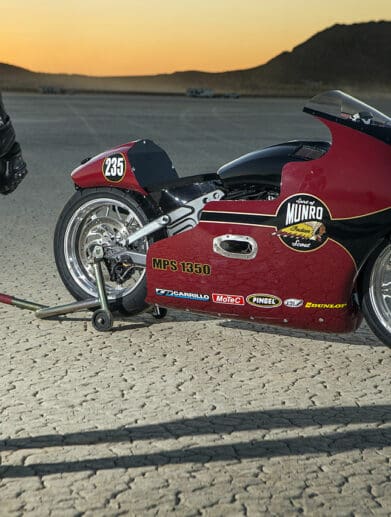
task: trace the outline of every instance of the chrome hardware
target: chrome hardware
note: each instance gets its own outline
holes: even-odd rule
[[[250,260],[256,257],[258,250],[258,246],[256,241],[252,237],[240,235],[232,235],[228,234],[219,236],[213,239],[213,251],[218,254],[228,258],[246,260]]]

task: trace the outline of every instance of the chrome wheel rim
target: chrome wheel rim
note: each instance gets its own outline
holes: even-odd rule
[[[383,250],[377,258],[374,264],[371,272],[369,288],[369,295],[372,307],[380,323],[387,331],[391,333],[391,244]]]
[[[96,296],[97,292],[92,266],[90,262],[92,251],[95,245],[121,246],[124,250],[128,249],[123,244],[124,240],[144,225],[141,219],[128,205],[118,200],[106,197],[102,197],[85,202],[74,212],[67,225],[64,237],[64,255],[67,268],[74,281],[87,295]],[[134,266],[131,276],[125,283],[121,284],[111,281],[107,269],[104,264],[102,268],[108,297],[112,299],[128,295],[138,287],[145,275],[145,268],[141,266]],[[141,253],[146,253],[148,248],[148,239],[139,239],[131,249]]]

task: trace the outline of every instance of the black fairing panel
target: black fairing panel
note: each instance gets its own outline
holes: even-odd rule
[[[293,141],[269,147],[244,155],[228,163],[220,168],[217,173],[223,183],[230,184],[241,184],[250,183],[266,185],[276,188],[280,188],[282,170],[285,164],[291,162],[313,160],[321,157],[328,151],[330,144],[324,141]]]
[[[139,140],[128,150],[128,158],[139,185],[147,190],[154,190],[154,186],[163,184],[178,179],[178,175],[169,157],[165,151],[151,140]]]

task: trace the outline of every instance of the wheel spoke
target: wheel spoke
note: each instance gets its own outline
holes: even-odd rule
[[[115,205],[114,209],[116,214],[117,214],[117,216],[118,220],[122,222],[122,217],[119,211],[119,209],[118,205]]]
[[[388,283],[383,283],[381,287],[381,292],[384,298],[390,298],[391,296],[391,282],[386,282]]]
[[[93,271],[89,261],[93,247],[100,244],[123,246],[129,236],[144,225],[135,212],[124,202],[108,197],[94,198],[78,208],[68,225],[68,241],[66,253],[66,260],[68,269],[76,283],[89,295],[96,293],[96,289]],[[122,292],[127,294],[135,289],[144,277],[144,268],[134,268],[123,283],[111,281],[109,271],[105,267],[104,276],[108,295],[117,296]],[[147,240],[143,245],[143,250],[148,248]]]

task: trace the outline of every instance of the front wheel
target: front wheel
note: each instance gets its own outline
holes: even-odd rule
[[[368,261],[363,274],[361,303],[364,315],[369,326],[379,339],[386,345],[391,347],[391,244],[387,242],[379,246]]]
[[[116,189],[104,188],[78,190],[64,207],[56,226],[54,238],[54,251],[57,267],[63,283],[72,295],[78,300],[97,296],[97,292],[93,267],[91,263],[92,251],[96,245],[121,251],[134,251],[138,253],[146,254],[152,238],[142,238],[129,247],[125,243],[126,239],[150,221],[146,212],[131,194]],[[103,276],[111,309],[130,315],[136,314],[148,308],[146,301],[146,276],[145,267],[132,264],[116,264],[114,269],[106,259],[102,264]]]

